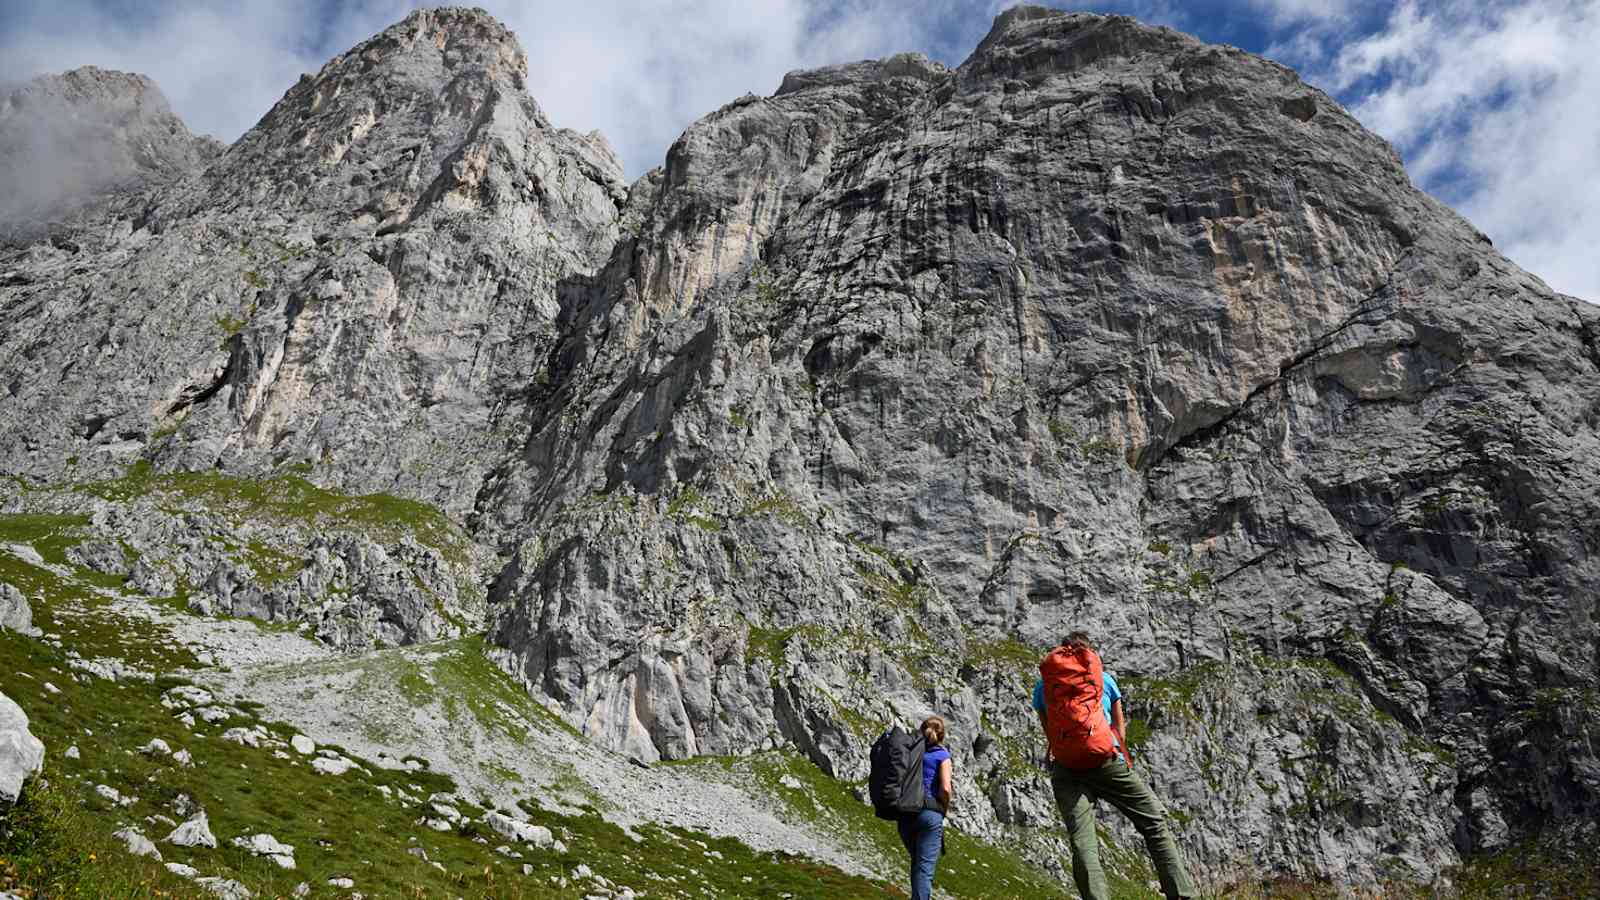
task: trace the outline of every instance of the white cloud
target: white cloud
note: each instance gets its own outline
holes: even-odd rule
[[[1561,291],[1600,302],[1600,265],[1585,245],[1600,228],[1600,118],[1596,118],[1594,85],[1600,83],[1600,2],[1520,2],[1490,6],[1461,2],[1423,7],[1411,1],[1398,7],[1383,28],[1344,47],[1326,70],[1312,76],[1352,101],[1352,113],[1400,148],[1416,181],[1454,206],[1494,239],[1505,254]]]
[[[692,121],[747,92],[771,93],[788,69],[827,62],[841,62],[879,53],[889,32],[879,23],[852,18],[856,26],[843,42],[809,39],[807,12],[797,0],[704,0],[672,5],[622,0],[608,3],[562,4],[546,9],[492,1],[488,8],[516,31],[528,53],[530,65],[529,89],[556,123],[586,130],[597,127],[615,144],[631,175],[661,162],[668,144]]]
[[[529,90],[556,124],[585,131],[599,128],[618,150],[631,176],[662,162],[668,145],[695,119],[746,93],[770,94],[790,70],[919,50],[951,65],[961,62],[986,32],[1006,0],[592,0],[580,1],[476,0],[515,32],[529,56]],[[260,118],[303,72],[314,72],[329,58],[429,3],[419,0],[286,0],[239,5],[218,0],[161,0],[140,4],[136,18],[120,0],[7,0],[12,21],[0,30],[0,82],[90,64],[149,74],[191,128],[230,142]],[[1110,0],[1110,7],[1160,22],[1174,19],[1174,0]]]
[[[1274,24],[1282,26],[1308,22],[1337,22],[1347,20],[1364,0],[1248,0],[1248,5],[1265,14]]]
[[[671,4],[640,0],[607,0],[585,4],[528,5],[504,0],[489,0],[484,5],[517,33],[530,57],[530,90],[556,123],[582,129],[598,128],[615,144],[631,175],[662,163],[667,146],[695,119],[746,93],[771,94],[788,71],[912,51],[926,52],[949,63],[959,62],[988,29],[992,15],[988,0],[719,0],[687,0]]]
[[[303,0],[271,4],[169,6],[152,9],[135,19],[116,16],[94,4],[41,2],[19,5],[12,10],[13,22],[0,40],[0,80],[18,80],[47,72],[58,72],[88,64],[146,74],[153,78],[191,128],[231,141],[256,121],[303,71],[315,70],[323,61],[305,50],[298,33],[310,16],[310,5]]]

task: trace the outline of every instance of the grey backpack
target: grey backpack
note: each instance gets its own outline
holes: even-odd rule
[[[920,733],[908,733],[896,725],[883,733],[872,745],[870,753],[871,765],[868,783],[869,792],[875,813],[879,818],[895,820],[903,813],[914,813],[924,808],[923,761],[926,742]]]

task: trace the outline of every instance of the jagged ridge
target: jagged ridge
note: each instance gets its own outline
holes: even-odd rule
[[[740,99],[690,127],[657,169],[625,191],[602,141],[553,129],[521,89],[521,50],[483,13],[422,11],[309,76],[216,163],[68,249],[36,247],[6,262],[0,447],[8,472],[50,482],[116,471],[131,459],[252,476],[299,464],[321,483],[437,502],[509,558],[490,590],[492,656],[598,743],[649,760],[794,746],[835,777],[859,778],[869,737],[884,719],[938,710],[951,720],[958,766],[984,795],[957,819],[975,834],[1025,838],[1040,859],[1059,858],[1052,813],[1028,754],[1036,739],[1021,693],[1035,655],[1071,623],[1100,633],[1142,725],[1140,754],[1172,801],[1190,850],[1214,872],[1427,882],[1466,855],[1594,818],[1595,620],[1583,600],[1597,580],[1592,522],[1600,486],[1582,460],[1596,445],[1596,313],[1505,262],[1470,225],[1411,186],[1392,149],[1283,66],[1127,19],[1016,8],[955,71],[911,55],[790,75],[773,97]]]

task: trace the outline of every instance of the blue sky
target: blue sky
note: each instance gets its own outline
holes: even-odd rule
[[[1113,0],[1099,4],[1055,1],[1046,6],[1130,15],[1269,56],[1296,69],[1396,146],[1415,182],[1455,207],[1493,238],[1502,252],[1558,289],[1600,303],[1600,256],[1588,247],[1600,219],[1600,0]],[[965,58],[1008,2],[970,0],[588,0],[582,3],[475,0],[516,30],[530,57],[530,90],[558,125],[604,132],[634,177],[662,160],[667,146],[695,118],[746,92],[770,94],[786,70],[915,50],[953,66]],[[149,74],[192,128],[231,142],[256,121],[298,77],[421,5],[410,0],[285,0],[245,3],[204,0],[6,0],[0,7],[0,81],[92,64]]]

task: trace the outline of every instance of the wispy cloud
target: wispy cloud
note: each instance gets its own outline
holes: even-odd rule
[[[303,29],[313,18],[313,5],[302,0],[268,4],[210,5],[160,5],[131,16],[127,6],[93,3],[23,2],[9,4],[10,22],[0,32],[0,80],[20,80],[45,72],[58,72],[88,64],[145,74],[153,78],[191,128],[231,141],[257,120],[302,72],[320,67],[320,48],[306,46]]]
[[[1600,223],[1600,119],[1593,115],[1595,86],[1600,81],[1600,4],[1589,0],[1520,3],[1400,4],[1378,30],[1345,44],[1312,68],[1308,76],[1344,98],[1360,121],[1398,145],[1415,180],[1466,215],[1511,258],[1562,291],[1600,302],[1600,264],[1586,247]]]
[[[975,3],[850,2],[820,5],[793,0],[699,0],[676,4],[626,0],[611,3],[569,4],[538,10],[506,2],[486,6],[518,34],[530,56],[530,89],[557,124],[600,129],[616,145],[632,175],[661,162],[667,146],[697,118],[746,93],[771,94],[789,70],[935,47],[952,20],[969,18]]]
[[[1600,119],[1591,114],[1593,85],[1600,82],[1600,0],[1506,0],[1488,5],[1459,0],[1391,5],[1380,0],[1239,0],[1235,3],[1111,0],[1094,4],[1096,11],[1122,12],[1258,50],[1297,66],[1348,104],[1366,124],[1398,145],[1418,183],[1459,208],[1516,260],[1563,290],[1600,301],[1600,269],[1583,243],[1600,225]],[[669,144],[693,120],[746,92],[771,93],[788,70],[918,49],[950,65],[963,59],[1009,0],[593,0],[586,3],[479,0],[517,33],[529,55],[529,89],[558,125],[604,132],[634,176],[661,162]],[[90,64],[150,74],[191,128],[231,142],[262,116],[299,76],[424,4],[410,0],[291,0],[254,4],[168,0],[9,0],[0,14],[0,82]],[[1053,7],[1088,7],[1058,0]]]

